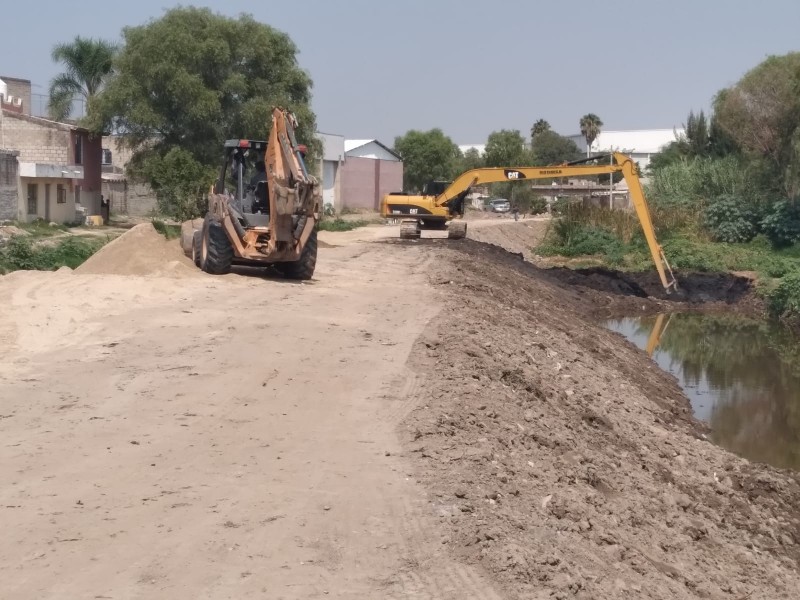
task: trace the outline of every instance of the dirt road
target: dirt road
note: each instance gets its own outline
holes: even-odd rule
[[[470,236],[508,247],[513,253],[471,240],[382,243],[397,227],[372,227],[341,234],[320,234],[320,260],[314,282],[301,284],[237,274],[214,278],[200,273],[152,230],[137,228],[107,246],[76,272],[18,273],[0,278],[0,527],[0,599],[266,598],[579,599],[794,599],[800,586],[800,476],[740,459],[707,441],[678,385],[641,352],[592,320],[609,309],[632,313],[743,304],[753,295],[749,281],[731,276],[683,278],[681,304],[665,299],[653,274],[635,278],[602,270],[541,270],[519,257],[539,225],[496,220],[470,224]],[[698,289],[709,301],[690,297]]]
[[[414,403],[416,381],[405,365],[412,344],[439,309],[436,293],[427,281],[424,249],[352,243],[343,235],[343,247],[323,249],[315,281],[304,285],[237,275],[218,278],[191,272],[180,278],[59,273],[19,273],[1,278],[0,457],[0,526],[4,540],[0,553],[0,596],[4,598],[497,598],[478,568],[458,564],[446,551],[437,515],[402,454],[395,429]]]

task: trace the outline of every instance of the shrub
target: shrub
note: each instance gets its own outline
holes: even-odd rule
[[[785,200],[781,200],[772,205],[760,223],[764,233],[775,248],[784,248],[800,241],[800,210],[796,204]]]
[[[704,224],[714,240],[722,242],[733,243],[747,242],[753,239],[757,233],[757,218],[754,210],[746,205],[745,201],[740,198],[728,195],[716,197],[704,210]]]
[[[19,270],[54,270],[64,266],[75,268],[84,262],[102,246],[108,241],[100,238],[87,239],[78,237],[67,237],[54,245],[46,244],[35,244],[28,239],[15,235],[0,252],[0,272],[7,272]]]
[[[319,230],[323,231],[340,232],[349,231],[361,227],[366,226],[368,222],[361,220],[355,220],[351,221],[338,218],[319,221],[318,226]]]
[[[783,278],[776,288],[769,293],[768,298],[769,311],[773,317],[783,320],[795,326],[800,325],[800,271],[794,270],[783,277]]]

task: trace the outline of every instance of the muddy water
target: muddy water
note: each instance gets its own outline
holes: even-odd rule
[[[767,463],[780,467],[800,469],[800,342],[779,328],[763,323],[730,316],[714,316],[694,314],[674,314],[611,320],[605,323],[606,327],[621,334],[648,353],[659,366],[676,377],[690,400],[696,417],[711,425],[713,441],[729,450],[754,461]]]

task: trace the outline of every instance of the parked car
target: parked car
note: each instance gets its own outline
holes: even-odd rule
[[[511,205],[509,201],[505,199],[494,199],[489,202],[488,207],[489,211],[499,213],[506,213],[511,211]]]

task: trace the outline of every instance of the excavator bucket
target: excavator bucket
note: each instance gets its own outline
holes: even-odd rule
[[[448,227],[448,239],[462,239],[466,237],[467,229],[467,223],[463,221],[459,220],[454,220],[449,222]]]

